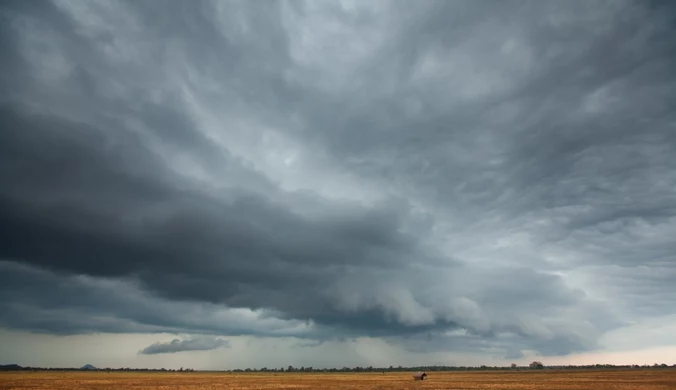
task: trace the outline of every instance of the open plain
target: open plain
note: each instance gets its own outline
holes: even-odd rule
[[[521,371],[430,372],[426,381],[414,381],[411,372],[364,373],[238,373],[206,372],[184,373],[102,372],[22,372],[0,373],[0,389],[139,389],[284,389],[525,389],[561,390],[566,389],[623,390],[676,389],[676,369],[647,369],[643,370],[565,370]]]

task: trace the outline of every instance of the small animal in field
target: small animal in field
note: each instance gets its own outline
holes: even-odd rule
[[[418,372],[413,375],[414,380],[424,380],[427,376],[428,375],[424,372]]]

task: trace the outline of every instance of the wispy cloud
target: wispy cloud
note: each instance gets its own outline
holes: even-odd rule
[[[191,351],[201,351],[212,350],[223,347],[228,347],[230,346],[228,341],[224,339],[204,336],[182,339],[173,339],[172,341],[163,343],[159,342],[153,344],[139,351],[140,354],[150,355],[182,352]]]

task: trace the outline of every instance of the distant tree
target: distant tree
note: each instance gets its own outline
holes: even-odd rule
[[[537,361],[535,361],[530,364],[530,368],[536,369],[540,369],[544,368],[544,366],[541,362]]]
[[[517,364],[516,363],[512,363],[511,366],[512,370],[513,369],[517,368]]]

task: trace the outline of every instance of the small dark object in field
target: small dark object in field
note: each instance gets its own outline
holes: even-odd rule
[[[415,381],[416,380],[424,380],[426,378],[427,374],[424,372],[418,372],[413,375]]]

